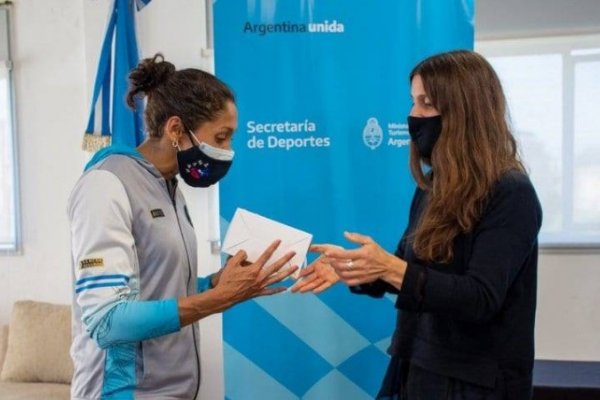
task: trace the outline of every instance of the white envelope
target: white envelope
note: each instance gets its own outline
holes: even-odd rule
[[[281,243],[266,265],[275,261],[290,251],[295,251],[295,256],[282,269],[295,265],[302,267],[312,239],[312,235],[289,226],[243,209],[237,208],[231,221],[222,246],[222,252],[233,256],[240,250],[244,250],[247,254],[247,261],[255,262],[272,242],[279,239]]]

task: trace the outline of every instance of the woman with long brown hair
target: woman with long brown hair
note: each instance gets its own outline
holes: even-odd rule
[[[323,245],[314,247],[322,256],[301,274],[305,278],[295,286],[294,291],[322,291],[340,279],[356,293],[379,297],[387,293],[397,294],[398,322],[389,351],[392,357],[378,399],[527,399],[531,398],[536,296],[537,257],[537,236],[541,225],[542,213],[536,193],[518,156],[517,147],[508,125],[506,103],[499,79],[490,65],[482,56],[470,51],[455,51],[430,57],[417,65],[410,75],[413,104],[408,121],[411,143],[410,166],[417,185],[410,211],[408,226],[394,254],[387,253],[370,237],[346,232],[345,237],[361,247],[349,250]]]

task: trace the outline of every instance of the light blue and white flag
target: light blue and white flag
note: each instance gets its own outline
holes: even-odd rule
[[[315,242],[351,246],[343,239],[343,230],[368,234],[392,253],[405,227],[414,186],[408,166],[409,139],[406,120],[411,104],[408,73],[419,60],[436,53],[453,49],[472,49],[474,0],[388,0],[366,1],[326,0],[283,1],[273,0],[218,0],[214,2],[216,72],[236,93],[239,111],[239,128],[234,140],[236,159],[232,169],[221,185],[222,232],[238,206],[314,234]],[[224,314],[226,398],[233,400],[346,399],[358,400],[374,398],[379,388],[389,359],[385,352],[395,325],[396,312],[392,297],[377,300],[352,294],[341,284],[320,295],[280,295],[240,304]]]
[[[134,112],[127,106],[125,98],[128,91],[128,74],[139,63],[139,57],[135,29],[134,4],[140,9],[152,0],[114,0],[100,54],[97,72],[94,86],[90,112],[83,141],[83,149],[87,151],[96,151],[111,144],[124,145],[131,147],[136,147],[144,140],[143,119],[143,101],[137,100]],[[95,127],[100,121],[100,128]]]

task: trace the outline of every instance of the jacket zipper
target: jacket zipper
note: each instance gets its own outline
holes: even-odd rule
[[[183,244],[185,250],[188,267],[188,277],[186,287],[186,294],[190,297],[189,288],[190,282],[192,275],[190,256],[182,229],[177,209],[175,196],[176,192],[176,184],[170,184],[167,180],[167,187],[169,194],[174,210]],[[195,323],[191,324],[195,352],[196,356],[197,376],[197,381],[195,395],[193,396],[193,400],[197,398],[199,392],[200,382],[200,362],[197,339],[195,329]],[[172,186],[172,192],[170,191]]]

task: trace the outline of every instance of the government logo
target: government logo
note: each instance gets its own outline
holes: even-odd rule
[[[363,130],[363,138],[364,144],[368,147],[373,150],[380,146],[383,140],[383,132],[376,118],[373,117],[368,119],[367,123]]]

